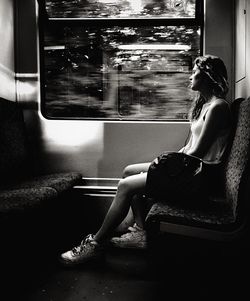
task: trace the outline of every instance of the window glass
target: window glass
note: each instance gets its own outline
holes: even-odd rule
[[[190,18],[195,17],[195,0],[88,0],[69,0],[67,1],[55,0],[46,1],[46,6],[49,16],[55,18],[121,18],[139,18],[163,17],[166,18]]]
[[[134,120],[173,120],[187,119],[193,94],[188,86],[194,58],[200,54],[201,28],[199,24],[184,24],[164,25],[157,25],[150,19],[148,27],[143,24],[129,26],[129,20],[127,26],[116,24],[107,27],[106,23],[96,25],[94,20],[86,24],[81,20],[66,22],[62,20],[49,20],[44,28],[43,46],[44,74],[43,78],[42,111],[47,118],[76,118]],[[74,2],[81,12],[85,6],[90,8],[92,3],[95,10],[99,3],[108,3],[112,6],[120,5],[122,7],[134,1],[57,1],[47,1],[47,9],[52,12],[69,12]],[[166,3],[171,1],[148,1],[144,0],[137,3],[148,3]],[[190,5],[194,5],[194,1],[186,1]]]

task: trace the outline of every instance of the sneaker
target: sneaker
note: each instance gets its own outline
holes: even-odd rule
[[[134,226],[128,228],[128,233],[124,234],[119,237],[113,237],[110,241],[111,245],[115,247],[123,248],[142,249],[146,249],[147,247],[147,238],[146,231],[141,228],[136,224],[132,225]]]
[[[75,247],[71,250],[61,254],[60,258],[60,262],[65,265],[70,266],[71,266],[88,262],[92,261],[96,261],[104,258],[104,249],[102,245],[95,241],[92,234],[88,234],[85,238],[81,243],[79,246]]]

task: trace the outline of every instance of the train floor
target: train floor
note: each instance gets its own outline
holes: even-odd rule
[[[106,259],[103,264],[82,266],[71,268],[65,268],[58,263],[56,254],[49,255],[49,246],[44,247],[45,253],[32,248],[28,249],[21,256],[19,251],[22,246],[17,245],[15,250],[11,249],[16,258],[2,258],[4,269],[1,270],[1,293],[0,300],[5,301],[19,300],[30,301],[79,301],[83,300],[98,301],[104,301],[109,300],[120,301],[183,300],[187,299],[208,300],[223,299],[236,297],[238,301],[249,297],[248,277],[250,264],[246,260],[247,254],[240,256],[227,254],[222,251],[218,252],[213,249],[211,254],[205,245],[202,246],[203,251],[195,246],[190,247],[180,242],[170,238],[166,245],[151,251],[116,249],[108,249]]]

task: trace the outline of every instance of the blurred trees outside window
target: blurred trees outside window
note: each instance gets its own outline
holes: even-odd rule
[[[44,85],[42,107],[43,114],[49,118],[111,119],[118,120],[187,120],[191,102],[194,95],[188,86],[194,58],[201,54],[202,13],[198,10],[200,1],[190,0],[116,0],[72,0],[66,1],[52,0],[45,1],[48,20],[43,26],[43,34],[42,57],[44,61],[43,80]]]

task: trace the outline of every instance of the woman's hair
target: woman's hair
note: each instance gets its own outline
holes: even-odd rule
[[[217,97],[221,98],[225,98],[228,91],[228,81],[227,71],[223,61],[219,57],[211,55],[201,56],[196,58],[194,62],[198,69],[205,73],[210,81],[211,90],[211,94]],[[198,118],[201,112],[203,106],[206,102],[206,99],[198,92],[195,98],[190,112],[190,117],[192,121]]]

